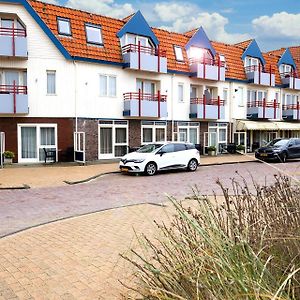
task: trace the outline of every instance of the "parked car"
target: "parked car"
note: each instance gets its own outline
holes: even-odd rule
[[[196,171],[198,166],[200,163],[200,155],[194,144],[177,142],[176,143],[170,142],[164,143],[154,143],[145,145],[136,151],[126,154],[121,160],[119,165],[121,172],[142,173],[151,176],[162,170],[181,169],[186,169],[190,171]]]
[[[266,146],[258,148],[255,153],[255,157],[261,160],[278,160],[282,162],[286,162],[287,159],[298,158],[300,158],[300,139],[298,138],[293,138],[289,139],[283,138],[277,138],[267,144]]]

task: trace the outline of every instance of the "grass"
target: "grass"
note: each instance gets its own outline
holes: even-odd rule
[[[280,176],[275,176],[275,183],[269,186],[261,186],[253,182],[249,185],[245,180],[240,181],[232,180],[233,195],[229,195],[229,189],[225,187],[220,182],[216,183],[222,188],[224,199],[221,204],[216,197],[211,200],[200,195],[199,191],[195,187],[194,194],[195,205],[188,207],[183,203],[170,199],[176,211],[169,225],[156,223],[160,238],[151,239],[146,236],[139,238],[143,249],[138,252],[132,249],[130,255],[121,256],[135,266],[135,281],[130,288],[135,294],[134,299],[164,300],[171,299],[227,300],[238,299],[300,299],[300,190],[298,186],[294,186],[288,178]]]

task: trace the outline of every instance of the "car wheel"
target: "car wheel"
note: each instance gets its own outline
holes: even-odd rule
[[[280,161],[283,163],[285,163],[287,159],[287,155],[284,151],[280,156]]]
[[[145,170],[145,174],[149,176],[151,176],[155,175],[155,174],[157,171],[157,167],[155,163],[154,162],[150,162],[146,165]]]
[[[187,167],[188,171],[196,171],[198,166],[198,163],[196,159],[191,159],[189,162]]]

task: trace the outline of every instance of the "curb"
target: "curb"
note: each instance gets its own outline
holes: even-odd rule
[[[31,187],[29,185],[25,184],[22,185],[24,186],[9,187],[0,187],[0,190],[22,190],[31,189]]]
[[[118,171],[110,171],[112,172],[108,172],[97,174],[91,177],[86,178],[86,179],[75,181],[62,181],[65,183],[69,185],[75,185],[89,182],[102,176],[113,174],[119,174],[122,172]],[[224,162],[208,164],[201,164],[200,162],[200,167],[205,166],[203,167],[211,166],[215,166],[233,164],[242,163],[257,162],[261,162],[257,160],[250,160],[248,161],[244,161],[228,162]]]

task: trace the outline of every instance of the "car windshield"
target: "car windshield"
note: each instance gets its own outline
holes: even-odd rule
[[[141,147],[141,148],[136,151],[139,153],[151,153],[153,152],[162,146],[164,145],[162,144],[148,144]]]
[[[281,140],[276,139],[272,141],[267,144],[267,146],[275,147],[279,147],[283,146],[287,144],[289,140],[285,139],[279,139]]]

